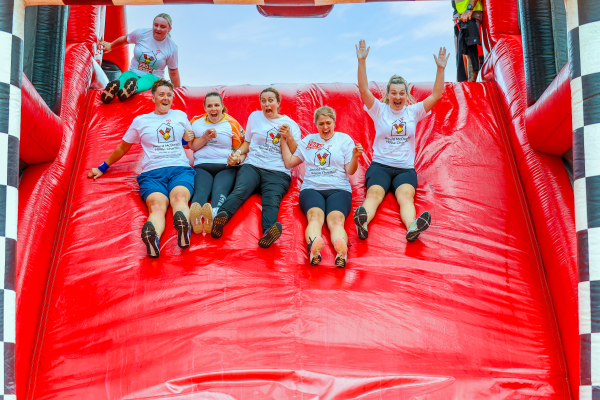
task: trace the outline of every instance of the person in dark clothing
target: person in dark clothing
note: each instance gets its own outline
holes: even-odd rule
[[[483,61],[479,56],[479,48],[477,45],[481,46],[481,42],[479,30],[483,21],[483,8],[480,0],[465,0],[459,1],[451,0],[454,11],[453,17],[454,21],[454,29],[457,72],[457,81],[462,82],[466,81],[475,82],[478,74],[479,68]],[[460,29],[462,24],[465,29]],[[461,31],[464,33],[461,37]]]
[[[300,129],[297,123],[287,116],[279,114],[280,94],[274,88],[268,88],[261,91],[260,98],[262,111],[255,111],[249,117],[246,127],[245,141],[240,147],[228,157],[228,165],[236,165],[242,156],[247,154],[246,160],[239,170],[234,189],[221,206],[213,219],[211,237],[220,238],[223,234],[223,227],[243,203],[254,193],[260,193],[262,197],[262,211],[261,220],[263,236],[259,241],[259,247],[267,248],[282,235],[282,225],[277,221],[280,204],[291,183],[291,177],[290,170],[285,166],[282,156],[280,144],[281,137],[286,137],[288,146],[293,153],[296,149],[298,143],[301,139]]]

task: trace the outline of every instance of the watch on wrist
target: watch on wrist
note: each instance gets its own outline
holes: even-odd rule
[[[467,6],[467,10],[470,11],[472,11],[473,7],[471,4],[468,4]]]

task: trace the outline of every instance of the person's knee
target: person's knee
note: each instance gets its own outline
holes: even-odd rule
[[[167,209],[167,206],[164,202],[157,199],[148,199],[147,201],[147,205],[150,213],[153,214],[165,214]]]
[[[414,202],[414,199],[415,191],[413,187],[409,185],[402,185],[397,189],[396,193],[396,197],[398,201],[403,203],[410,202]]]
[[[173,203],[181,204],[182,203],[187,203],[189,200],[189,191],[183,189],[179,189],[175,188],[177,189],[172,190],[170,194],[170,201]]]
[[[324,213],[321,209],[314,207],[316,208],[311,208],[307,213],[307,219],[309,223],[320,223],[322,224],[324,220]]]
[[[371,199],[375,199],[382,200],[385,195],[385,191],[381,186],[375,185],[370,187],[367,191],[367,193],[366,197]]]
[[[334,211],[330,212],[327,218],[328,224],[331,227],[343,227],[345,222],[345,217],[343,213],[339,211]]]

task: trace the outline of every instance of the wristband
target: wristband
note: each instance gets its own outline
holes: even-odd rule
[[[97,168],[104,174],[109,169],[109,165],[106,164],[106,162],[104,162]]]
[[[182,137],[182,143],[183,145],[187,145],[189,143],[184,139]]]

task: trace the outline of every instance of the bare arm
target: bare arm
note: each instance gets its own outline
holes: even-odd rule
[[[216,136],[216,130],[213,128],[206,130],[203,135],[194,139],[188,143],[191,150],[196,151],[200,149],[205,146],[209,139],[217,137]]]
[[[249,147],[250,143],[246,141],[244,141],[237,150],[235,150],[228,156],[228,160],[227,164],[232,166],[242,162],[244,161],[249,150]]]
[[[280,141],[280,145],[282,153],[282,157],[286,168],[290,169],[302,163],[302,159],[298,157],[293,155],[289,146],[286,138],[282,137]],[[293,138],[290,139],[293,140]]]
[[[349,163],[345,164],[345,168],[346,172],[348,175],[352,175],[357,171],[358,165],[358,158],[362,155],[363,151],[362,144],[358,143],[353,150],[353,155],[351,160]]]
[[[112,42],[107,42],[103,40],[100,40],[98,44],[99,44],[99,48],[104,51],[105,55],[106,54],[115,49],[124,46],[128,44],[127,41],[127,35],[118,38]]]
[[[169,67],[169,74],[171,81],[175,88],[176,87],[181,87],[180,78],[178,70],[178,68],[174,69],[170,69]]]
[[[124,141],[123,140],[106,160],[105,163],[110,166],[121,159],[130,149],[132,146],[132,144]],[[92,168],[90,172],[88,172],[88,178],[92,178],[96,179],[104,174],[97,168]]]
[[[432,94],[426,98],[423,102],[425,112],[429,112],[439,101],[442,97],[444,88],[444,73],[447,61],[451,53],[446,54],[446,49],[441,47],[438,57],[434,56],[437,65],[437,69],[436,78],[433,89]]]
[[[366,48],[365,40],[361,40],[356,48],[358,63],[358,85],[360,94],[365,106],[369,109],[372,107],[375,100],[374,96],[368,87],[368,81],[366,71],[366,58],[368,55],[370,47]]]

